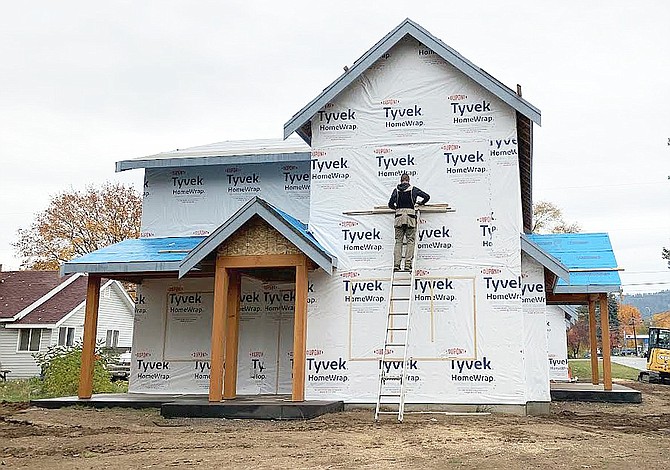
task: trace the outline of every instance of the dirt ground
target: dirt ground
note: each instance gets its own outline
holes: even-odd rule
[[[28,468],[73,469],[200,467],[207,468],[303,468],[308,469],[345,468],[423,468],[503,468],[507,470],[537,467],[553,468],[622,468],[627,463],[639,468],[670,468],[670,385],[626,384],[643,391],[643,403],[639,405],[572,403],[552,403],[550,417],[524,417],[501,415],[471,416],[407,415],[402,425],[390,419],[374,424],[371,411],[355,411],[328,415],[308,421],[284,422],[208,419],[163,419],[156,410],[66,408],[57,410],[48,410],[13,404],[0,404],[0,468]]]

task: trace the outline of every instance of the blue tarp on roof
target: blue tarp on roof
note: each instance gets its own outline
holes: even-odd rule
[[[531,234],[527,237],[545,251],[561,261],[570,271],[570,283],[560,280],[558,281],[556,292],[610,292],[619,290],[621,282],[617,269],[617,263],[609,237],[606,233],[576,233],[572,234]]]
[[[78,272],[117,272],[177,270],[179,262],[183,260],[193,248],[199,244],[205,237],[195,236],[193,237],[174,237],[129,239],[100,249],[63,264],[61,270],[63,274]]]

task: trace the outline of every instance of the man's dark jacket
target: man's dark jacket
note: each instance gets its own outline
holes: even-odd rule
[[[421,205],[426,204],[430,198],[428,194],[416,187],[411,187],[411,184],[404,182],[406,183],[401,183],[393,190],[387,206],[391,209],[413,209],[417,201],[417,197],[421,197],[423,199],[417,204]]]

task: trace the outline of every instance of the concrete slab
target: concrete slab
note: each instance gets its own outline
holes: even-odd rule
[[[63,397],[47,399],[32,400],[31,404],[35,406],[52,409],[70,406],[85,406],[97,408],[123,407],[128,408],[160,408],[162,416],[167,418],[190,417],[285,420],[298,419],[310,419],[328,413],[344,411],[344,403],[340,401],[314,401],[292,402],[289,395],[269,396],[241,396],[232,400],[226,400],[219,403],[209,403],[207,395],[166,395],[130,393],[126,394],[98,394],[89,399],[80,399],[76,397]]]
[[[604,385],[595,385],[588,383],[575,382],[573,383],[552,383],[550,386],[552,401],[578,401],[589,402],[612,403],[642,403],[642,396],[641,392],[619,384],[614,384],[611,391],[604,390]]]

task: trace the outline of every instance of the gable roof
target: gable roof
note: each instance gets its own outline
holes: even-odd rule
[[[49,299],[33,309],[24,316],[12,324],[14,325],[55,324],[72,311],[86,299],[86,295],[88,280],[87,276],[78,276],[75,280]]]
[[[51,295],[55,294],[54,290],[59,286],[62,286],[71,281],[71,276],[60,278],[58,271],[8,271],[4,272],[0,272],[0,321],[5,320],[14,320],[20,313],[34,304],[38,305]]]
[[[540,110],[525,100],[512,90],[471,62],[416,23],[407,18],[358,59],[353,65],[290,119],[284,126],[284,139],[296,132],[309,144],[311,140],[310,135],[304,128],[315,114],[357,79],[384,54],[407,35],[411,36],[480,85],[520,113],[539,125],[541,124],[541,115]]]
[[[300,250],[309,258],[330,274],[337,263],[337,258],[330,254],[307,230],[307,226],[292,216],[273,206],[260,198],[256,197],[249,201],[189,253],[179,266],[179,277],[181,278],[214,251],[248,221],[254,216],[258,216],[271,226]]]
[[[617,263],[608,234],[604,233],[572,233],[568,234],[527,234],[528,239],[533,242],[543,250],[559,260],[567,267],[570,272],[569,282],[560,279],[553,291],[558,294],[565,293],[600,293],[619,292],[621,284]]]

